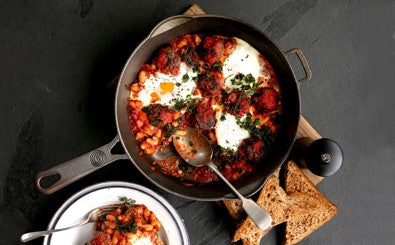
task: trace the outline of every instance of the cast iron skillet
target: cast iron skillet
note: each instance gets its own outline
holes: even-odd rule
[[[250,196],[256,193],[263,185],[267,179],[285,160],[293,145],[298,127],[300,112],[300,104],[298,84],[310,80],[311,72],[303,53],[297,48],[284,53],[263,33],[256,28],[242,21],[233,18],[214,15],[185,16],[181,15],[171,17],[159,23],[132,53],[125,66],[120,77],[116,93],[115,108],[116,122],[118,134],[112,142],[77,158],[51,168],[38,174],[36,178],[36,186],[38,190],[46,194],[50,194],[60,189],[86,175],[112,162],[121,159],[130,159],[143,175],[158,186],[169,192],[189,199],[211,201],[231,198],[235,198],[229,188],[220,182],[198,186],[185,186],[178,180],[149,169],[152,158],[140,156],[138,144],[130,131],[127,106],[130,92],[129,86],[136,76],[140,68],[160,46],[168,43],[177,36],[189,33],[207,33],[238,37],[248,42],[269,60],[277,74],[282,92],[282,104],[283,108],[282,127],[280,131],[272,153],[266,156],[256,170],[251,174],[235,183],[236,188],[244,195]],[[306,74],[305,78],[297,80],[286,57],[292,54],[296,54],[302,64]],[[126,154],[116,155],[110,153],[111,148],[118,142],[122,143]],[[58,176],[58,180],[50,186],[42,186],[42,180],[50,176]]]

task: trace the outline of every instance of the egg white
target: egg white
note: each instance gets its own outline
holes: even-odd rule
[[[183,61],[180,65],[179,75],[175,76],[158,72],[157,72],[155,76],[151,75],[144,83],[144,89],[139,92],[136,99],[140,100],[143,104],[143,106],[148,106],[152,101],[152,97],[151,94],[154,93],[159,96],[159,100],[152,102],[169,106],[173,106],[177,100],[197,97],[200,96],[193,96],[193,93],[196,87],[196,83],[192,78],[198,75],[191,69],[193,68],[189,66],[185,63]],[[173,83],[174,89],[170,92],[165,92],[161,91],[160,85],[163,83],[167,83],[169,82]],[[188,81],[183,82],[183,77],[186,73],[189,76]]]
[[[153,243],[149,236],[142,236],[140,235],[142,234],[138,233],[136,234],[135,234],[129,238],[129,242],[134,245],[153,245]]]
[[[264,61],[259,57],[260,53],[256,49],[246,42],[240,39],[235,37],[237,44],[235,50],[225,59],[223,67],[223,74],[225,79],[225,87],[231,89],[239,88],[240,85],[233,85],[231,81],[236,75],[240,73],[245,75],[250,74],[256,79],[263,74],[263,67]]]
[[[217,122],[215,127],[215,131],[218,145],[224,148],[227,148],[236,151],[243,140],[250,137],[250,133],[246,130],[240,127],[237,123],[236,117],[228,113],[221,111],[216,112]],[[225,116],[225,120],[221,120],[221,116]]]

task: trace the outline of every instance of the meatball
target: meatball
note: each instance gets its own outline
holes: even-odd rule
[[[198,127],[202,129],[209,129],[215,126],[216,121],[215,116],[215,112],[208,101],[203,101],[197,105],[196,110],[194,117],[197,128]]]
[[[168,47],[169,48],[163,48],[160,52],[155,61],[155,63],[158,69],[161,73],[176,75],[179,73],[179,69],[181,60],[180,56],[176,54],[172,48]]]
[[[224,53],[224,44],[223,40],[218,38],[214,36],[214,37],[209,36],[204,39],[203,46],[207,51],[207,53],[204,57],[204,61],[211,67],[214,63],[219,62]]]
[[[263,141],[262,140],[250,138],[251,139],[247,139],[242,142],[239,148],[239,154],[243,157],[247,159],[252,162],[259,162],[262,158],[265,152],[265,145]]]
[[[272,89],[268,88],[263,88],[258,90],[256,94],[253,96],[252,101],[253,104],[258,111],[264,112],[268,112],[276,110],[280,109],[279,108],[279,106],[280,96],[278,92]]]
[[[175,111],[169,107],[158,104],[154,104],[149,107],[148,111],[147,116],[151,124],[155,126],[162,127],[167,124],[172,123],[173,119],[173,114],[174,116]]]
[[[234,115],[241,117],[250,112],[250,102],[248,97],[247,94],[241,91],[233,91],[225,96],[224,101],[224,107],[227,112]]]
[[[214,73],[205,73],[207,74],[203,74],[199,75],[197,86],[199,89],[202,95],[205,96],[211,97],[219,94],[221,90],[220,81],[218,80],[218,76]]]

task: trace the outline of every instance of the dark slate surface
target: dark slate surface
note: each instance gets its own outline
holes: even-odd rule
[[[18,235],[28,231],[45,229],[53,213],[68,197],[82,188],[98,182],[110,180],[126,180],[146,185],[163,195],[175,206],[185,221],[192,244],[228,244],[233,227],[227,214],[215,203],[190,201],[170,195],[152,185],[127,161],[119,161],[50,196],[43,196],[34,189],[33,180],[35,173],[109,142],[116,134],[113,109],[113,94],[106,89],[106,85],[121,69],[129,54],[155,24],[166,17],[184,12],[193,1],[95,1],[91,0],[47,1],[14,0],[0,2],[0,185],[0,244],[18,244]],[[339,213],[327,224],[304,240],[301,244],[393,244],[395,237],[395,214],[394,210],[395,164],[394,94],[395,82],[395,4],[394,0],[380,1],[323,1],[319,0],[243,1],[198,1],[207,12],[233,16],[250,22],[269,34],[284,51],[296,47],[304,51],[313,70],[313,80],[301,87],[302,113],[322,135],[335,139],[343,148],[345,155],[344,167],[334,176],[326,179],[318,188],[340,207]],[[276,244],[278,235],[273,231],[262,240],[262,244]]]

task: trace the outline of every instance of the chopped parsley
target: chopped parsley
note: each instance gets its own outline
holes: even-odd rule
[[[236,118],[237,120],[237,124],[242,128],[248,131],[249,131],[250,135],[252,135],[256,138],[261,140],[265,142],[266,149],[267,147],[268,149],[273,142],[274,142],[275,138],[275,134],[265,125],[264,125],[260,128],[256,127],[259,125],[260,120],[261,119],[257,118],[254,120],[252,120],[252,116],[250,112],[247,116],[244,121],[241,121],[240,118]]]
[[[248,83],[254,83],[256,81],[254,77],[253,77],[251,73],[247,74],[245,77],[245,81]]]
[[[191,99],[189,98],[187,99],[173,99],[173,102],[175,102],[173,108],[174,109],[178,111],[181,111],[181,109],[185,108],[191,103]]]
[[[216,63],[214,63],[212,67],[213,67],[213,69],[218,71],[221,72],[222,71],[222,67],[220,63],[218,62]]]
[[[162,121],[163,123],[163,120],[156,118],[150,123],[154,126],[158,126]]]
[[[232,85],[240,87],[247,95],[252,96],[256,91],[259,85],[259,84],[256,80],[252,75],[251,73],[245,75],[241,73],[239,73],[236,75],[230,80]]]
[[[192,60],[191,56],[194,55],[196,55],[196,51],[188,47],[186,50],[187,51],[182,52],[182,55],[185,61],[188,65],[192,66],[192,70],[195,72],[201,73],[200,72],[199,63],[196,61]]]
[[[149,111],[149,106],[145,106],[141,108],[143,109],[142,110],[144,113],[148,113]]]
[[[118,217],[116,217],[116,229],[122,233],[134,232],[135,231],[137,227],[137,223],[133,221],[125,224],[119,221]]]
[[[188,82],[189,78],[189,75],[188,74],[184,74],[182,78],[182,82],[184,83]]]
[[[221,121],[227,120],[226,119],[225,115],[222,114],[220,118]]]

